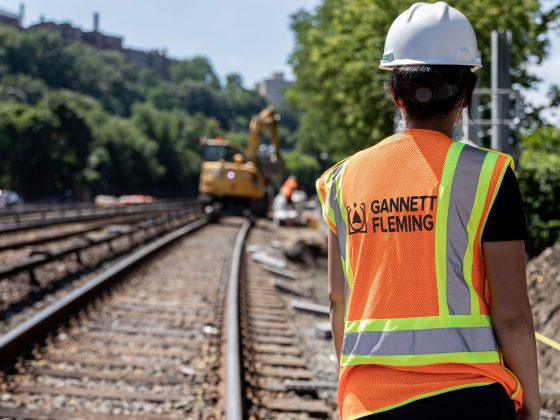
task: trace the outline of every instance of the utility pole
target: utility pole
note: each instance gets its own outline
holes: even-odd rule
[[[491,93],[492,97],[491,114],[492,125],[491,144],[492,149],[501,151],[510,155],[517,161],[519,157],[519,148],[516,140],[512,135],[509,123],[512,119],[511,112],[511,103],[510,94],[511,90],[510,71],[510,55],[511,35],[510,31],[505,32],[493,30],[491,36],[491,48],[492,52],[491,75]]]
[[[469,140],[479,146],[482,146],[482,140],[480,136],[480,126],[477,122],[480,118],[480,114],[479,105],[480,103],[479,96],[476,92],[478,89],[478,85],[479,83],[477,79],[477,84],[475,88],[475,94],[473,94],[471,102],[471,114],[473,122],[470,121],[469,116],[468,110],[465,108],[463,111],[462,121],[463,123],[463,131],[465,134],[465,138]]]

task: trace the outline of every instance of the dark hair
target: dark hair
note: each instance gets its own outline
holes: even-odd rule
[[[453,111],[463,99],[467,106],[470,117],[472,95],[477,81],[477,77],[468,66],[437,65],[396,66],[393,70],[393,74],[390,84],[394,101],[400,98],[404,103],[407,113],[410,117],[418,119],[429,119],[435,116],[444,116]]]

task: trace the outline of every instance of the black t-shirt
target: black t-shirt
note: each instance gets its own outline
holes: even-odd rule
[[[515,174],[512,169],[508,166],[501,185],[487,219],[482,236],[482,242],[488,242],[518,240],[523,240],[527,242],[528,237],[525,217],[520,192]]]

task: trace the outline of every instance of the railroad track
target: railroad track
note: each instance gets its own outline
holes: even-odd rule
[[[240,302],[241,366],[242,376],[237,414],[231,418],[266,419],[288,419],[331,418],[337,409],[323,400],[321,392],[337,385],[330,382],[318,381],[309,367],[308,353],[302,344],[302,338],[298,332],[295,321],[295,315],[278,289],[274,285],[276,277],[271,271],[278,271],[271,267],[265,270],[250,257],[246,255],[240,282]],[[266,245],[271,240],[269,231],[257,227],[251,231],[250,239],[252,244]],[[233,394],[233,389],[228,393],[228,397]]]
[[[24,359],[11,374],[6,375],[2,384],[3,399],[0,403],[0,416],[30,418],[119,418],[184,417],[210,418],[220,401],[218,391],[219,335],[231,245],[242,222],[236,220],[229,225],[210,225],[201,230],[194,231],[205,224],[207,220],[199,220],[149,246],[95,282],[29,322],[7,337],[0,338],[0,360],[12,359],[18,349],[23,349],[38,338],[28,331],[51,328],[71,313],[79,310],[69,325],[49,337],[46,344],[34,353],[34,357]],[[128,272],[125,281],[114,287],[112,293],[84,306],[96,294],[123,275],[123,271]],[[133,271],[129,264],[149,258]],[[160,249],[172,241],[177,243],[164,250]],[[157,258],[148,256],[157,251]]]
[[[0,338],[0,361],[8,362],[0,386],[0,417],[21,418],[86,418],[90,419],[153,418],[328,418],[334,409],[317,398],[321,383],[313,381],[313,374],[307,370],[296,332],[290,329],[290,311],[283,306],[266,273],[242,253],[249,224],[240,218],[231,218],[199,229],[207,220],[200,220],[159,240],[124,260],[114,268],[37,315],[23,325]],[[262,241],[263,229],[255,228],[250,238]],[[242,296],[227,294],[238,287]],[[231,310],[242,309],[241,314],[233,315],[226,312]],[[14,364],[15,354],[25,354]]]
[[[106,220],[120,216],[157,212],[168,211],[200,206],[202,203],[195,200],[183,200],[181,201],[167,201],[141,205],[137,205],[125,207],[117,207],[99,208],[91,205],[85,206],[67,207],[63,206],[59,209],[50,210],[47,208],[39,210],[29,210],[23,209],[12,212],[6,211],[0,213],[0,234],[18,232],[70,223],[88,222]]]
[[[174,214],[185,211],[186,209],[160,209],[136,214],[126,215],[111,215],[101,222],[81,223],[76,227],[71,226],[67,229],[50,229],[55,230],[47,233],[37,233],[37,229],[30,233],[29,232],[21,238],[13,237],[17,235],[10,234],[8,239],[5,239],[0,242],[0,252],[5,251],[37,246],[38,245],[44,245],[82,236],[101,230],[111,225],[122,224],[131,224],[139,221],[152,219],[164,215]],[[195,209],[198,207],[190,206],[187,209]]]
[[[38,248],[16,251],[23,257],[8,266],[0,267],[0,318],[3,322],[0,327],[1,333],[43,307],[48,299],[57,299],[68,290],[78,287],[110,263],[121,258],[149,242],[203,215],[203,208],[192,208],[169,212],[140,219],[136,216],[127,220],[128,224],[109,225],[92,236],[79,235],[70,239]]]
[[[250,225],[241,218],[229,218],[207,226],[208,218],[203,217],[153,242],[121,261],[115,266],[0,337],[0,361],[5,367],[0,379],[0,418],[99,419],[197,418],[204,419],[300,419],[336,417],[335,402],[324,395],[332,395],[336,388],[335,377],[322,381],[317,379],[317,368],[301,330],[301,322],[279,290],[275,275],[282,271],[263,264],[242,251],[249,241],[253,247],[266,247],[271,241],[271,232],[259,223],[249,232]],[[545,398],[556,398],[557,394],[551,391]]]

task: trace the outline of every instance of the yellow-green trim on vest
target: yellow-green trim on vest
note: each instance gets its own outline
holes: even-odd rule
[[[447,304],[446,251],[448,212],[453,178],[460,154],[465,145],[458,142],[453,142],[450,146],[445,159],[438,195],[438,200],[436,216],[435,245],[435,263],[437,283],[439,311],[439,315],[449,315],[449,308]]]
[[[488,218],[489,213],[493,205],[498,192],[500,188],[506,171],[509,165],[513,171],[514,162],[512,157],[506,154],[501,154],[502,156],[506,156],[507,158],[503,166],[500,170],[500,172],[491,200],[489,207],[489,211],[486,214],[484,220],[481,221],[480,228],[480,232],[483,232]],[[482,246],[480,250],[482,257]]]
[[[500,353],[500,362],[503,368],[515,378],[516,383],[516,387],[515,391],[511,394],[510,399],[515,399],[518,394],[521,390],[522,389],[521,384],[519,380],[515,374],[510,370],[507,367],[503,358],[503,356],[501,352]]]
[[[467,328],[492,327],[490,316],[486,315],[448,315],[446,316],[439,316],[408,318],[380,319],[363,320],[347,321],[345,325],[345,333],[351,333],[367,331],[393,331],[416,330],[424,330],[442,328]]]
[[[383,412],[400,407],[409,403],[422,399],[442,394],[449,392],[467,388],[490,385],[496,382],[478,382],[474,383],[464,384],[446,388],[440,390],[418,395],[395,404],[371,411],[355,416],[351,417],[352,420],[360,419],[367,416]]]
[[[383,356],[377,355],[342,355],[340,365],[343,366],[350,366],[368,364],[373,364],[393,366],[415,366],[444,363],[467,363],[471,364],[480,363],[500,363],[500,354],[496,351],[488,351],[486,352],[461,352],[432,354],[410,355],[387,355]]]
[[[336,227],[338,234],[338,226],[336,226],[336,216],[334,210],[329,203],[329,198],[331,193],[332,185],[332,179],[334,171],[335,170],[331,170],[325,178],[325,190],[326,194],[325,201],[325,207],[327,216],[332,224]]]
[[[463,269],[463,275],[470,292],[470,314],[480,314],[480,304],[478,295],[475,290],[472,283],[473,255],[474,243],[480,224],[483,215],[491,181],[494,170],[498,157],[498,155],[491,153],[487,153],[481,169],[472,210],[467,226],[468,238],[468,244],[464,258]]]
[[[352,289],[354,284],[354,276],[352,267],[351,263],[347,262],[346,270],[346,274],[349,288]],[[350,261],[349,257],[346,261]]]

